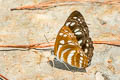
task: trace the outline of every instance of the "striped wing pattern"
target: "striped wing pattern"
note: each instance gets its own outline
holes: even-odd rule
[[[72,12],[71,14],[66,21],[64,25],[60,30],[58,33],[54,47],[54,54],[57,58],[59,60],[63,62],[67,63],[72,66],[79,68],[84,68],[88,66],[90,64],[92,56],[93,56],[93,43],[90,37],[89,38],[89,33],[88,26],[87,26],[83,17],[80,12],[76,11]]]

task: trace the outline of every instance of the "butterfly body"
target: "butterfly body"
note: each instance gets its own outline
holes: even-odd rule
[[[58,33],[54,47],[54,54],[57,58],[59,61],[67,63],[72,66],[79,68],[83,68],[87,67],[91,60],[91,58],[93,54],[93,48],[94,50],[92,43],[91,38],[89,38],[89,33],[88,28],[85,22],[83,17],[78,11],[74,11],[68,18],[65,23],[63,27],[62,27]]]

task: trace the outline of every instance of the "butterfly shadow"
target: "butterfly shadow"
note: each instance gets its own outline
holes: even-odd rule
[[[52,62],[51,60],[47,62],[51,65],[49,66],[51,66],[55,68],[56,68],[69,71],[76,72],[86,72],[85,68],[77,68],[70,65],[66,63],[61,62],[55,58],[54,59]],[[54,64],[54,65],[53,66],[53,64]],[[67,66],[67,67],[66,68],[66,66]],[[69,68],[69,69],[68,70],[68,68]]]

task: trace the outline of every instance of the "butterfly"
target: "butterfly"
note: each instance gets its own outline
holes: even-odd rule
[[[89,36],[89,32],[88,27],[85,21],[85,20],[82,15],[79,11],[73,11],[70,15],[66,21],[64,25],[60,30],[57,35],[54,47],[54,54],[59,61],[62,62],[66,63],[74,67],[81,68],[85,68],[89,66],[90,65],[93,54],[94,46],[93,48],[93,43],[90,37]]]

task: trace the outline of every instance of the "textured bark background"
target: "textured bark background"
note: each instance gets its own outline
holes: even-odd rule
[[[46,35],[48,40],[51,41],[55,41],[55,40],[57,33],[64,23],[65,21],[72,11],[77,10],[81,12],[85,19],[89,27],[90,32],[90,36],[91,36],[93,40],[102,41],[109,41],[113,40],[116,41],[120,41],[120,4],[119,0],[106,0],[106,2],[105,3],[100,0],[96,1],[97,0],[87,1],[83,1],[81,0],[81,3],[76,5],[68,5],[58,6],[56,7],[43,10],[26,10],[10,11],[10,9],[16,7],[24,5],[29,5],[34,4],[45,1],[48,1],[46,0],[0,0],[0,45],[6,45],[10,44],[14,45],[27,44],[32,44],[36,43],[47,42],[44,36],[45,35]],[[23,49],[18,49],[0,48],[0,74],[4,75],[6,77],[10,80],[120,80],[120,46],[107,45],[103,44],[94,44],[94,53],[91,64],[87,69],[86,67],[86,72],[73,72],[55,68],[50,66],[47,62],[48,60],[52,58],[51,53],[50,51],[38,50],[33,49],[29,50]],[[108,4],[107,1],[111,3]],[[67,1],[71,1],[73,0],[69,0]],[[75,0],[78,1],[80,0]]]

